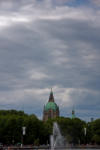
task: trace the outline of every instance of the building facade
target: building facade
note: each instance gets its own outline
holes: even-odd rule
[[[44,107],[43,114],[43,121],[47,121],[49,118],[52,119],[58,117],[59,117],[59,108],[57,104],[55,103],[53,94],[52,89],[51,90],[48,102]]]

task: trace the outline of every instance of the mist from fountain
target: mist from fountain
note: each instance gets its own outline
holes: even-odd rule
[[[65,139],[61,134],[58,124],[55,122],[53,125],[53,135],[50,136],[50,141],[51,149],[53,150],[57,148],[65,147],[66,146]]]

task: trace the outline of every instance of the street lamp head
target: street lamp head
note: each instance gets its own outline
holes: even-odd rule
[[[22,127],[23,135],[27,134],[26,133],[26,127],[24,127],[26,126]]]

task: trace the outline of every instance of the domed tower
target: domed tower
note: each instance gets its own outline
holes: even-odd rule
[[[47,121],[49,118],[53,119],[51,118],[55,118],[59,116],[59,108],[55,102],[54,103],[54,98],[53,94],[52,89],[51,90],[48,102],[44,107],[43,116],[43,121]]]

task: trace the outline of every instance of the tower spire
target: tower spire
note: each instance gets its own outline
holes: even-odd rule
[[[51,90],[49,98],[49,102],[54,102],[54,98],[52,88],[51,89]]]
[[[75,117],[75,110],[73,105],[72,114],[72,119],[76,118]]]

